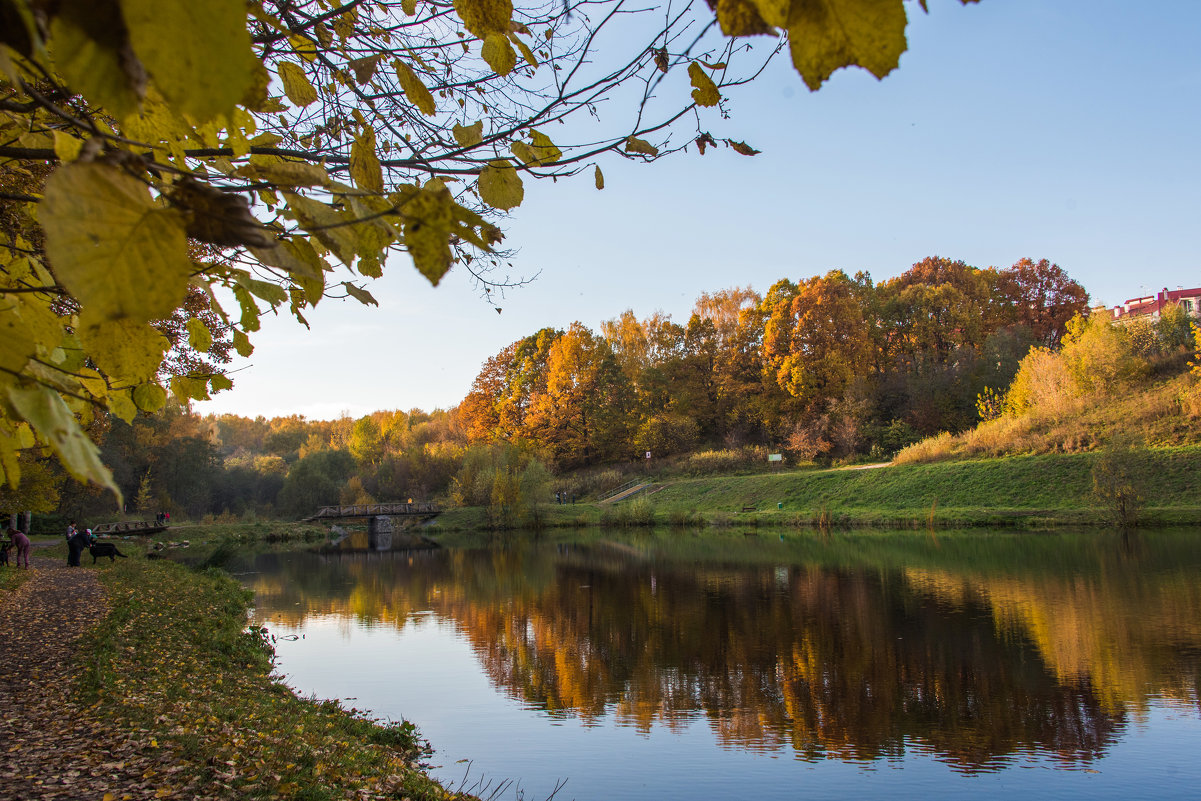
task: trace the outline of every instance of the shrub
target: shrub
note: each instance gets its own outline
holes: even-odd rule
[[[704,519],[702,515],[694,510],[678,509],[673,509],[668,516],[669,524],[674,527],[694,527],[703,525]]]
[[[651,416],[640,427],[635,438],[635,448],[641,452],[648,451],[657,456],[664,456],[684,452],[695,446],[699,435],[699,427],[694,419],[677,414],[668,413]]]
[[[953,452],[954,439],[949,432],[943,432],[935,436],[928,438],[907,447],[898,452],[894,458],[895,464],[908,464],[937,461],[953,458]]]
[[[692,454],[681,464],[685,472],[695,475],[704,475],[744,470],[762,464],[766,464],[766,449],[761,447],[745,447],[741,448],[704,451]]]
[[[1116,440],[1099,453],[1093,465],[1092,474],[1094,499],[1104,507],[1115,525],[1126,528],[1137,525],[1139,514],[1144,503],[1144,487],[1147,473],[1145,449],[1133,447],[1127,440]]]

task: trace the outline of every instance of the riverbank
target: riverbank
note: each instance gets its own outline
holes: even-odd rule
[[[651,483],[650,492],[616,504],[580,503],[564,506],[549,504],[538,510],[543,526],[630,525],[848,527],[966,527],[993,526],[1027,528],[1112,525],[1112,511],[1094,494],[1093,473],[1099,453],[1069,453],[900,465],[870,469],[804,469],[747,475],[683,478]],[[1133,468],[1144,502],[1137,521],[1149,526],[1201,524],[1201,446],[1150,449],[1139,453]],[[436,530],[460,531],[487,527],[486,509],[472,507],[446,510],[433,525]]]
[[[38,698],[57,715],[41,715],[35,728],[52,742],[67,743],[75,757],[29,772],[13,756],[39,747],[22,741],[21,731],[30,731],[29,721],[15,719],[0,798],[56,797],[45,788],[61,788],[64,797],[127,798],[251,798],[362,799],[407,798],[426,801],[469,798],[446,790],[419,769],[424,747],[413,725],[370,720],[331,701],[299,699],[272,674],[270,631],[245,628],[250,595],[221,571],[192,569],[165,559],[144,559],[141,543],[122,541],[119,546],[130,558],[70,570],[39,552],[35,567],[19,589],[0,597],[10,628],[41,635],[43,644],[63,646],[48,662],[54,673],[9,678],[29,686],[5,688]],[[65,640],[41,625],[80,607],[102,617],[76,639]],[[62,586],[35,606],[25,602],[53,576]],[[81,599],[77,588],[97,582],[105,601]],[[15,664],[5,652],[4,665]]]

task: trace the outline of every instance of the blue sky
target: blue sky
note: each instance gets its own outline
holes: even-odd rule
[[[979,267],[1005,267],[1026,256],[1055,261],[1107,306],[1160,287],[1201,286],[1201,3],[1182,1],[1140,4],[1102,0],[986,0],[964,8],[955,0],[931,0],[928,16],[910,2],[909,49],[895,72],[880,82],[861,70],[841,70],[818,93],[810,93],[783,57],[752,85],[729,92],[730,120],[707,119],[713,136],[745,140],[764,152],[751,159],[721,147],[701,157],[694,150],[648,165],[613,159],[603,162],[606,190],[594,190],[591,172],[557,184],[527,181],[525,201],[506,226],[508,244],[518,249],[514,272],[540,276],[530,286],[505,292],[499,316],[459,270],[433,289],[400,257],[369,287],[381,307],[326,300],[309,316],[311,332],[288,319],[265,320],[252,357],[235,363],[235,388],[195,407],[199,412],[270,416],[297,413],[316,419],[387,409],[451,407],[464,396],[484,360],[517,339],[546,326],[565,327],[577,319],[592,328],[630,308],[641,318],[660,309],[683,323],[699,293],[749,284],[761,293],[779,278],[801,279],[833,269],[869,271],[876,281],[893,277],[929,254],[957,258]]]

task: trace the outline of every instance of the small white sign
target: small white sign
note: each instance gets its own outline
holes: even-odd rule
[[[768,462],[782,462],[782,454],[768,454]]]
[[[645,454],[645,458],[649,460],[652,456],[651,451],[646,451]]]

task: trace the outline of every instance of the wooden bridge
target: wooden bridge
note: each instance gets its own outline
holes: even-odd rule
[[[324,506],[319,508],[315,514],[304,520],[311,521],[355,518],[394,517],[427,518],[435,517],[442,511],[437,505],[430,503],[381,503],[379,504],[363,504],[343,506]]]
[[[144,534],[155,534],[166,530],[169,526],[148,521],[127,521],[114,523],[103,523],[92,526],[92,534],[97,535]]]

